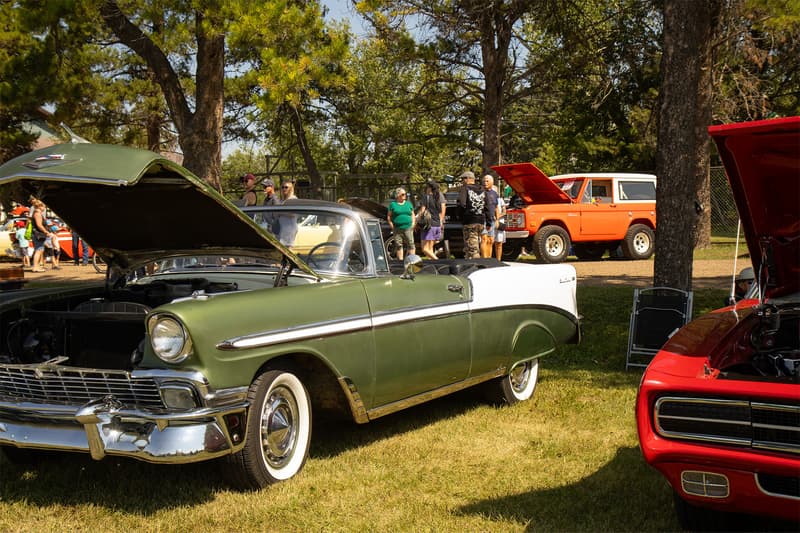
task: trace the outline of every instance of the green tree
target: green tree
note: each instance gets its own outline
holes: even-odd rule
[[[548,3],[525,0],[419,0],[363,0],[356,3],[360,12],[370,20],[380,38],[393,43],[399,43],[401,51],[413,51],[428,71],[425,100],[436,106],[448,105],[458,107],[458,112],[452,115],[464,144],[480,151],[484,170],[501,161],[501,129],[503,113],[508,104],[526,93],[519,81],[530,75],[520,58],[515,30],[524,15]],[[419,29],[413,32],[409,30],[409,24],[416,24]]]
[[[322,186],[322,179],[308,136],[306,123],[317,115],[326,116],[323,97],[333,90],[347,90],[351,83],[351,79],[345,67],[349,51],[349,34],[345,26],[328,24],[323,20],[321,8],[316,0],[274,0],[260,4],[257,10],[248,2],[236,3],[232,15],[230,46],[234,55],[252,62],[255,68],[245,76],[254,90],[253,98],[257,106],[269,117],[274,117],[271,129],[280,132],[284,123],[288,122],[294,133],[294,139],[310,178],[313,194],[320,195]]]

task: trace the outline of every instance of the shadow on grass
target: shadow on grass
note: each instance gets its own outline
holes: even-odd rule
[[[202,503],[213,499],[215,491],[225,488],[213,469],[214,475],[209,475],[211,463],[201,463],[185,465],[156,465],[125,458],[107,458],[101,461],[94,461],[88,454],[44,452],[36,455],[36,462],[28,466],[9,463],[5,458],[0,459],[0,500],[7,502],[23,502],[40,506],[89,504],[141,515],[147,515],[166,509]]]
[[[625,447],[619,449],[613,459],[598,470],[577,482],[562,486],[480,501],[457,509],[458,513],[503,518],[527,525],[526,531],[675,531],[681,529],[673,510],[672,491],[660,474],[646,464],[638,448]],[[731,514],[719,522],[725,531],[794,531],[796,524],[747,515]]]
[[[613,459],[598,470],[577,482],[563,485],[559,487],[531,491],[477,502],[461,508],[456,512],[502,518],[526,524],[529,531],[639,531],[679,530],[678,522],[662,510],[672,504],[670,492],[659,475],[645,464],[638,449],[634,447],[625,447],[618,450]]]
[[[479,388],[474,388],[461,391],[378,419],[362,425],[349,421],[335,421],[319,417],[314,419],[314,438],[311,445],[311,456],[319,458],[333,457],[342,453],[409,432],[415,431],[437,422],[461,415],[475,408],[488,405]]]
[[[100,461],[93,461],[88,454],[74,453],[40,452],[35,455],[35,463],[28,466],[12,464],[0,453],[0,502],[23,502],[39,506],[88,504],[145,516],[165,510],[206,503],[215,499],[218,492],[232,489],[224,481],[220,470],[226,466],[220,461],[211,461],[182,465],[157,465],[126,458],[108,457]],[[485,403],[477,391],[466,390],[377,420],[365,425],[358,425],[351,421],[337,422],[315,418],[310,457],[328,458],[371,443],[419,429],[442,420],[459,415]]]

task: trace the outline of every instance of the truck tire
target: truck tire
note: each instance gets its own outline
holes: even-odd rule
[[[634,260],[648,259],[654,253],[654,231],[647,226],[642,224],[634,224],[628,230],[621,244],[623,254],[626,258]]]
[[[568,256],[571,245],[570,238],[567,232],[559,226],[553,225],[540,228],[536,233],[534,237],[534,246],[537,257],[541,260],[547,263],[559,263],[564,261]]]

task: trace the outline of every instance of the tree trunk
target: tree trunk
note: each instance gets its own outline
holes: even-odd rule
[[[298,109],[290,105],[286,105],[288,110],[298,143],[310,181],[312,195],[314,199],[322,199],[322,178],[307,142],[302,120]]]
[[[504,104],[504,92],[508,66],[508,51],[512,34],[512,26],[516,19],[511,20],[503,13],[496,9],[485,7],[480,12],[480,25],[481,35],[480,40],[484,78],[483,139],[483,172],[488,174],[491,166],[501,163],[501,127]]]
[[[191,111],[179,79],[165,54],[153,41],[128,19],[114,0],[106,0],[100,7],[100,12],[107,26],[121,42],[143,58],[153,74],[163,93],[173,122],[178,132],[178,141],[184,155],[183,166],[218,189],[221,172],[221,158],[224,70],[224,33],[213,30],[214,24],[203,17],[201,13],[196,12],[197,65],[196,78],[195,111]]]
[[[661,71],[662,79],[656,162],[659,185],[657,192],[657,221],[656,254],[654,268],[654,285],[691,290],[693,252],[700,216],[708,205],[698,193],[707,187],[708,165],[708,137],[706,131],[710,116],[710,60],[713,36],[720,9],[720,0],[697,2],[693,0],[666,0],[664,4],[664,42]]]

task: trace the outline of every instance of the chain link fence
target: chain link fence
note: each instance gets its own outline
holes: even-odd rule
[[[711,207],[711,232],[713,237],[728,237],[735,238],[737,233],[737,228],[739,219],[733,195],[723,167],[711,167],[710,171]]]

